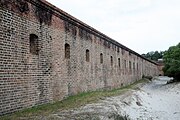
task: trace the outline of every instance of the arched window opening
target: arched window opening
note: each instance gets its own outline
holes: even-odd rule
[[[86,51],[86,61],[89,62],[90,60],[90,54],[88,48]]]
[[[113,57],[111,55],[111,66],[113,66]]]
[[[118,59],[118,63],[119,69],[121,66],[121,62],[119,57]]]
[[[102,65],[103,61],[103,54],[101,52],[100,57],[100,62]]]
[[[34,34],[30,34],[29,43],[30,41],[30,53],[34,55],[38,55],[39,54],[38,45],[38,36]]]
[[[66,59],[70,59],[70,45],[66,43],[65,46],[65,57]]]

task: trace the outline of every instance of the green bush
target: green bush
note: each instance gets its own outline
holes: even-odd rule
[[[163,68],[164,74],[170,77],[174,77],[175,79],[180,80],[180,42],[179,44],[175,46],[171,46],[167,51],[165,51],[163,58],[164,59],[165,67]]]

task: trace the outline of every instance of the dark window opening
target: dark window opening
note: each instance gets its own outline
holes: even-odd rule
[[[111,66],[113,66],[113,57],[111,55]]]
[[[89,62],[90,60],[90,54],[88,48],[86,51],[86,61]]]
[[[121,67],[120,58],[118,58],[118,63],[119,69]]]
[[[100,57],[100,63],[103,63],[103,54],[101,52]]]
[[[119,54],[120,49],[119,51],[119,47],[117,47],[117,51]]]
[[[65,46],[65,57],[66,59],[70,59],[70,45],[66,43]]]
[[[34,34],[30,34],[30,39],[29,37],[30,41],[30,53],[34,55],[38,55],[39,52],[38,47],[38,36]]]

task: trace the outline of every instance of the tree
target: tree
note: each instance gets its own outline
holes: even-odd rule
[[[163,58],[165,64],[165,68],[164,66],[163,70],[165,74],[166,75],[172,77],[173,77],[178,80],[180,80],[180,42],[178,45],[169,47],[170,48],[166,51],[165,52]]]
[[[143,54],[141,55],[148,59],[156,61],[158,61],[159,58],[160,60],[163,56],[163,53],[165,52],[159,51],[161,52],[155,51],[156,52],[152,51],[150,52],[146,53],[148,54]]]

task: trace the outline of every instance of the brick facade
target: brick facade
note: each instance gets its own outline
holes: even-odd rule
[[[150,76],[158,75],[157,64],[144,58],[137,53],[117,42],[105,35],[66,13],[43,0],[0,0],[0,115],[1,115],[37,105],[61,100],[67,96],[76,94],[85,91],[89,91],[108,88],[107,89],[120,87],[120,86],[129,84],[139,79],[144,75],[152,75]]]

